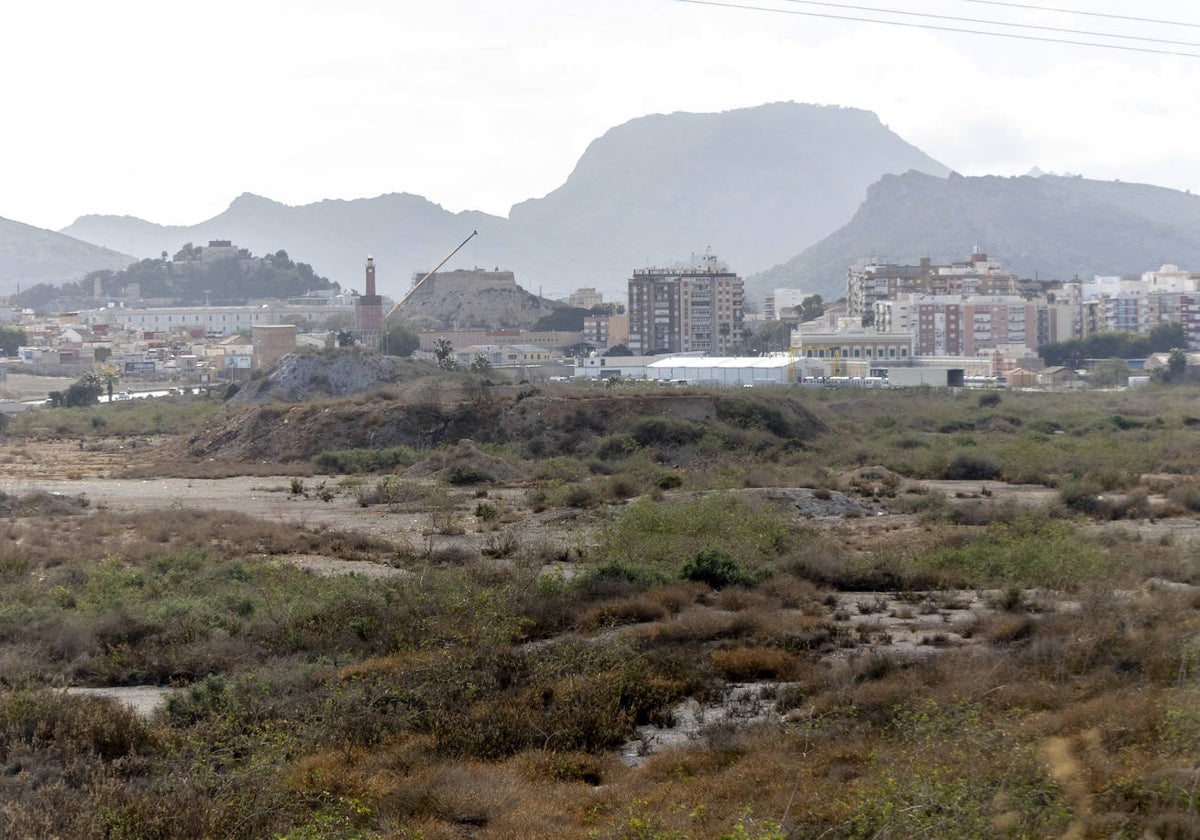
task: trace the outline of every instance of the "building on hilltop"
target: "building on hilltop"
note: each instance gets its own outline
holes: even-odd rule
[[[206,246],[201,246],[199,250],[199,259],[201,263],[209,263],[224,259],[231,259],[235,260],[239,258],[241,250],[229,240],[210,240]]]
[[[578,289],[570,294],[565,300],[568,305],[576,308],[591,309],[599,306],[603,304],[603,294],[596,291],[592,286]]]
[[[710,252],[699,267],[679,269],[651,268],[636,270],[628,281],[629,350],[635,355],[664,353],[701,352],[717,355],[728,355],[741,340],[744,320],[744,297],[743,280],[720,263]]]

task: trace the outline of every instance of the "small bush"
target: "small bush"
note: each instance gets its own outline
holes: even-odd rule
[[[743,646],[714,652],[711,656],[712,663],[729,681],[744,682],[766,680],[784,680],[790,678],[796,669],[796,658],[780,648],[748,647]]]
[[[690,560],[684,564],[680,574],[683,579],[707,584],[716,590],[732,585],[752,585],[754,579],[747,573],[724,551],[706,548],[701,550]]]
[[[682,486],[683,480],[681,476],[675,473],[667,473],[658,477],[654,482],[656,487],[663,490],[677,489]]]
[[[620,460],[628,457],[640,448],[638,442],[629,434],[616,434],[602,438],[597,445],[595,452],[596,457],[602,460]]]
[[[473,467],[468,465],[457,465],[452,467],[444,473],[444,477],[447,483],[456,486],[466,485],[490,481],[490,477],[480,472]]]
[[[993,407],[999,405],[1001,401],[1001,395],[995,391],[987,391],[979,395],[978,404],[981,407]]]
[[[640,595],[601,603],[586,612],[580,622],[584,628],[594,629],[624,624],[651,622],[666,618],[669,612],[662,604],[644,595]]]
[[[395,446],[381,449],[355,449],[337,450],[322,452],[314,457],[313,462],[319,469],[332,473],[351,474],[379,472],[413,464],[419,459],[420,455],[415,449],[407,446]]]
[[[632,438],[641,446],[683,446],[696,443],[705,435],[707,429],[704,424],[665,417],[654,416],[639,419],[632,430]]]
[[[999,478],[1002,473],[999,467],[995,463],[985,456],[968,453],[960,453],[947,466],[942,477],[949,480],[990,480]]]
[[[1073,480],[1063,484],[1059,491],[1060,498],[1065,506],[1072,511],[1089,515],[1097,513],[1101,506],[1100,496],[1102,489],[1098,483],[1085,480]]]

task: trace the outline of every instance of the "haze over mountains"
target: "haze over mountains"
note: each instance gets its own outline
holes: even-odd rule
[[[648,115],[612,129],[590,145],[565,183],[546,197],[515,204],[508,219],[476,212],[451,213],[419,196],[401,194],[290,207],[253,195],[242,195],[220,216],[191,227],[163,227],[132,218],[83,216],[62,232],[84,240],[130,251],[140,257],[172,253],[183,243],[225,238],[258,254],[285,248],[293,258],[310,263],[317,272],[353,288],[360,284],[366,255],[375,256],[380,290],[396,295],[408,290],[412,275],[432,268],[474,229],[480,234],[454,264],[512,269],[523,287],[564,294],[580,286],[596,286],[611,295],[624,294],[626,280],[634,268],[685,261],[709,247],[743,276],[787,260],[846,221],[865,197],[867,187],[885,173],[916,169],[942,176],[950,171],[885,128],[874,114],[858,109],[779,103],[717,114]]]
[[[361,288],[366,255],[375,256],[381,292],[398,296],[408,291],[413,275],[431,269],[474,229],[480,233],[447,268],[474,266],[512,270],[522,287],[556,297],[582,286],[596,286],[611,300],[623,300],[628,275],[636,268],[681,263],[708,247],[747,280],[751,299],[776,286],[793,286],[834,299],[843,295],[846,266],[871,255],[911,262],[924,255],[943,262],[964,257],[976,246],[1025,276],[1059,277],[1144,271],[1168,262],[1200,270],[1200,198],[1164,188],[1063,177],[960,177],[883,126],[873,113],[850,108],[777,103],[716,114],[680,113],[642,117],[611,129],[590,145],[565,183],[548,195],[513,205],[508,219],[479,212],[452,213],[423,197],[402,193],[357,200],[328,200],[294,208],[250,193],[238,197],[223,214],[193,226],[163,226],[130,217],[84,216],[63,231],[74,240],[42,230],[31,248],[52,257],[65,239],[109,248],[75,274],[51,280],[34,273],[39,260],[11,265],[0,247],[0,293],[27,282],[77,279],[91,269],[112,268],[122,252],[141,258],[175,253],[183,243],[227,239],[258,254],[282,250],[347,288]]]
[[[98,245],[15,221],[0,218],[0,293],[8,293],[40,283],[59,284],[76,280],[97,269],[122,269],[132,261],[132,257]]]
[[[875,257],[899,263],[914,263],[922,256],[932,256],[937,263],[965,259],[976,246],[1022,277],[1066,280],[1098,274],[1142,273],[1168,263],[1200,271],[1200,197],[1161,187],[1046,175],[1009,178],[992,176],[935,178],[913,171],[900,175],[887,175],[870,187],[866,200],[846,225],[792,259],[748,281],[748,292],[761,294],[771,288],[797,286],[830,298],[844,295],[847,267],[859,259]]]

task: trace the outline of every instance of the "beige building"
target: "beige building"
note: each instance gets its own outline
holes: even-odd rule
[[[261,369],[269,367],[289,353],[294,352],[296,348],[296,327],[290,323],[280,325],[261,325],[253,327],[252,334],[253,359],[252,364],[254,369]]]
[[[901,363],[908,363],[913,355],[914,335],[910,332],[881,332],[862,327],[835,331],[812,331],[799,328],[793,331],[791,353],[805,359],[809,366],[827,376],[867,376],[873,370]]]

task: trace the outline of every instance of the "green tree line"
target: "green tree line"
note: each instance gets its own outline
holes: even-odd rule
[[[58,298],[92,297],[98,280],[103,296],[117,296],[130,285],[137,284],[142,298],[166,298],[183,305],[196,304],[237,305],[254,298],[293,298],[311,290],[340,290],[339,284],[315,273],[310,265],[292,260],[284,249],[257,260],[247,249],[241,249],[237,258],[229,257],[201,263],[201,248],[188,242],[170,259],[164,250],[159,258],[142,260],[121,271],[102,270],[89,273],[83,280],[60,285],[38,284],[13,296],[13,303],[18,306],[36,308]]]
[[[1165,323],[1157,325],[1146,335],[1115,331],[1098,333],[1085,338],[1041,345],[1038,349],[1038,353],[1048,366],[1065,366],[1076,367],[1086,359],[1143,358],[1155,353],[1168,351],[1186,346],[1186,337],[1182,323]]]

